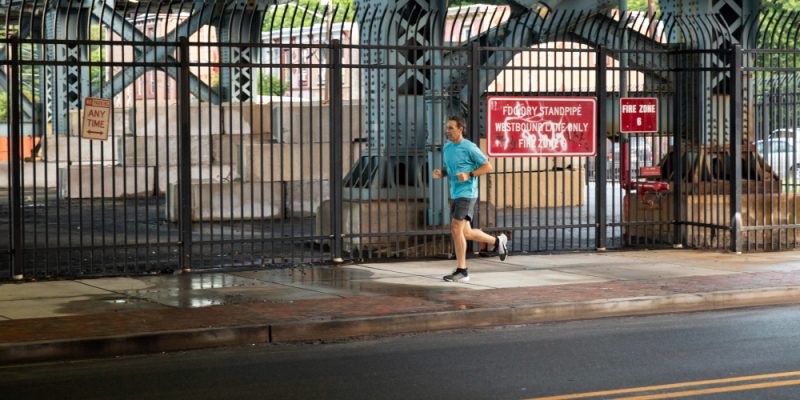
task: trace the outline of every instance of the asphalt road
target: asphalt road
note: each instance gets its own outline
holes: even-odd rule
[[[340,343],[258,346],[65,363],[53,363],[0,368],[0,399],[13,399],[405,399],[519,399],[613,390],[580,398],[660,399],[665,398],[716,399],[800,399],[800,306],[736,311],[624,318],[423,334]]]

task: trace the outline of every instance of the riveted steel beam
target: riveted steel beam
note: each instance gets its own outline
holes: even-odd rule
[[[604,1],[588,2],[577,0],[567,0],[565,1],[537,2],[523,2],[527,10],[517,15],[513,15],[504,23],[484,33],[474,40],[500,48],[525,48],[551,40],[556,33],[571,32],[580,24],[585,25],[589,19],[604,15],[615,5],[615,1]],[[449,78],[450,86],[449,92],[458,92],[460,100],[466,104],[468,97],[468,71],[454,71]],[[503,50],[490,50],[482,52],[481,66],[488,66],[506,65],[517,53]],[[478,90],[485,91],[488,86],[502,71],[497,68],[488,68],[480,75],[480,84]],[[553,12],[553,7],[567,7],[573,11],[561,13],[565,18],[552,18],[548,20],[545,16]],[[465,52],[454,52],[449,56],[457,59],[446,59],[444,63],[465,63]],[[589,10],[587,3],[593,4],[596,8]],[[596,45],[599,40],[595,39],[592,44]],[[542,7],[547,7],[546,13]]]
[[[103,4],[93,10],[94,15],[116,33],[128,41],[140,41],[151,42],[157,45],[143,50],[141,46],[136,47],[135,63],[157,60],[167,63],[178,63],[170,54],[175,50],[176,46],[158,45],[165,42],[162,38],[151,39],[106,4]],[[200,27],[208,24],[220,11],[217,6],[201,6],[198,10],[164,37],[174,39],[169,42],[175,43],[178,37],[189,36],[198,31]],[[140,66],[127,68],[116,74],[97,91],[105,98],[111,98],[120,93],[142,75],[147,72],[147,68]],[[216,104],[220,102],[219,93],[200,80],[196,75],[191,74],[189,84],[189,91],[202,101],[209,101]],[[173,78],[178,79],[178,67],[169,67],[159,68]]]

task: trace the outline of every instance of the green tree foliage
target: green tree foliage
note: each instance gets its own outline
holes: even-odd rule
[[[800,0],[762,0],[761,3],[762,7],[778,10],[791,11],[800,11]],[[647,7],[647,0],[627,0],[627,6],[628,10],[646,11]],[[657,0],[655,3],[657,12],[659,9],[659,3]]]
[[[797,17],[800,10],[800,0],[779,0],[771,2],[762,1],[762,5],[766,8],[768,18],[774,20],[767,23],[763,20],[761,25],[765,28],[760,37],[760,43],[758,44],[760,48],[783,49],[800,49],[798,45],[796,32],[800,28],[796,24]],[[797,66],[797,62],[791,62],[791,65],[786,65],[788,61],[787,56],[783,55],[779,56],[774,55],[771,57],[767,57],[773,66],[783,65],[787,66]],[[796,54],[790,58],[797,59]]]
[[[7,92],[3,91],[4,92],[0,92],[0,121],[8,121],[8,106],[9,108],[8,101],[8,96]]]
[[[472,1],[466,0],[451,0],[449,3],[449,7],[455,7],[475,5],[503,5],[507,4],[506,2],[495,0]]]
[[[30,101],[34,100],[38,102],[40,99],[38,84],[39,80],[38,68],[31,65],[22,65],[20,68],[21,92],[24,97]],[[30,44],[20,44],[19,51],[22,60],[39,60],[40,47]],[[0,93],[0,121],[7,121],[9,112],[8,92],[4,91]],[[18,25],[13,25],[9,27],[12,32],[17,32]],[[4,39],[7,33],[4,32],[0,34],[0,39]],[[0,52],[6,52],[4,45],[0,50]]]
[[[265,73],[260,73],[259,85],[259,89],[258,91],[260,95],[265,96],[273,95],[274,96],[279,96],[283,95],[285,91],[288,86],[287,82],[283,81],[278,77],[271,74]]]
[[[647,0],[628,0],[627,3],[627,9],[631,11],[646,11],[648,2]],[[657,12],[659,8],[658,5],[658,1],[656,1],[656,10]]]
[[[92,87],[97,87],[102,83],[104,66],[89,66],[89,80]],[[106,58],[106,51],[105,46],[89,46],[89,60],[92,62],[104,62]],[[89,38],[91,40],[103,40],[105,36],[104,29],[99,25],[90,25]]]
[[[776,0],[774,1],[762,1],[762,6],[770,8],[778,9],[786,11],[796,11],[800,10],[800,0]]]
[[[324,22],[326,7],[320,4],[320,0],[297,0],[286,4],[270,6],[265,15],[262,31],[270,31],[278,29],[287,28],[309,27],[315,24]],[[352,22],[354,15],[354,0],[330,0],[327,9],[328,12],[336,11],[333,20],[334,23],[341,22]]]

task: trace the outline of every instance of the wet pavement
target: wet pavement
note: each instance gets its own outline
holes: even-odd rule
[[[456,284],[442,281],[441,277],[450,272],[455,261],[447,260],[345,265],[334,267],[275,268],[259,270],[0,284],[0,363],[91,357],[243,344],[325,340],[420,331],[589,318],[794,303],[800,301],[800,252],[740,254],[686,250],[641,251],[512,256],[504,263],[495,258],[469,258],[471,282]]]

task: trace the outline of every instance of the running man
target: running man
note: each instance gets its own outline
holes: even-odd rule
[[[460,115],[448,118],[446,132],[448,141],[443,147],[444,165],[441,170],[435,168],[432,172],[432,177],[437,180],[447,176],[449,181],[451,204],[450,212],[451,220],[451,233],[454,245],[457,263],[456,269],[453,273],[443,277],[444,281],[457,282],[469,282],[469,278],[466,263],[467,240],[476,241],[494,245],[501,261],[505,261],[508,255],[507,242],[507,237],[503,234],[496,237],[491,236],[478,229],[472,229],[470,222],[473,218],[478,196],[478,181],[477,177],[491,172],[493,168],[486,155],[472,142],[464,137],[465,121]]]

